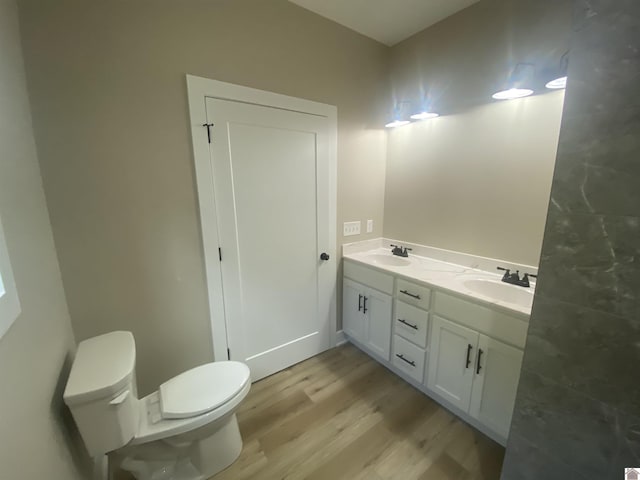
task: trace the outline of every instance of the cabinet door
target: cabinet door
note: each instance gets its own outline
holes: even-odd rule
[[[388,362],[390,358],[390,351],[392,316],[392,296],[370,289],[365,289],[365,302],[363,306],[365,313],[367,326],[366,331],[366,344],[370,350]]]
[[[478,349],[478,355],[474,364],[476,374],[473,383],[471,402],[469,414],[499,434],[506,438],[509,432],[521,367],[523,354],[520,350],[481,334],[479,338]]]
[[[479,334],[471,329],[458,325],[437,316],[433,316],[427,388],[439,395],[455,406],[466,412],[469,408],[474,373],[476,349]]]
[[[360,342],[365,343],[366,339],[365,330],[365,317],[362,311],[362,306],[364,298],[364,291],[365,287],[351,280],[345,278],[343,282],[343,330],[347,335]]]

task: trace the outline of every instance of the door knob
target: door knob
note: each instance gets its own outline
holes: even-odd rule
[[[320,259],[324,261],[328,261],[330,258],[329,254],[323,252],[320,256]]]

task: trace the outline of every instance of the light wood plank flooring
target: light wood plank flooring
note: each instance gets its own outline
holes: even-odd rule
[[[344,345],[303,362],[254,384],[237,415],[245,444],[241,456],[231,467],[215,476],[211,480],[273,479],[348,480],[499,480],[504,451],[502,447],[462,421],[351,345]]]
[[[345,345],[319,355],[255,383],[237,413],[244,442],[244,448],[238,460],[226,470],[214,476],[211,480],[296,480],[300,479],[319,480],[498,480],[504,455],[504,448],[468,425],[351,345]]]

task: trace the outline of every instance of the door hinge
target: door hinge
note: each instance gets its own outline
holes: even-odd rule
[[[218,250],[219,254],[219,261],[223,261],[222,260],[221,248],[219,246]]]
[[[208,143],[211,144],[211,127],[215,126],[214,125],[214,123],[206,123],[201,126],[208,128],[207,129]]]
[[[230,349],[228,348],[227,350],[228,360],[230,360]]]

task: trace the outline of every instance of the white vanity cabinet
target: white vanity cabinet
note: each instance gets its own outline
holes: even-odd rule
[[[427,386],[430,390],[439,395],[456,407],[466,412],[469,410],[474,372],[474,360],[479,334],[475,331],[444,319],[435,315],[432,322],[431,343],[431,355],[427,380]]]
[[[528,324],[526,315],[481,303],[463,295],[448,293],[377,268],[369,268],[361,263],[345,259],[343,290],[343,329],[347,337],[368,353],[422,391],[454,411],[461,417],[504,445],[507,439],[515,400]]]
[[[477,350],[475,364],[475,371],[469,411],[470,415],[499,434],[506,438],[509,432],[519,380],[523,355],[523,351],[480,333]]]
[[[394,333],[412,342],[423,350],[427,348],[428,330],[428,322],[429,316],[428,312],[414,307],[396,299],[395,303],[394,322]]]
[[[389,293],[385,293],[360,282],[345,277],[343,284],[343,329],[345,334],[369,349],[371,353],[386,361],[390,361],[391,326],[392,298]],[[393,277],[385,278],[385,274],[357,266],[353,269],[348,269],[345,262],[345,276],[348,271],[359,280],[384,288],[388,287],[390,293],[393,283]]]
[[[453,296],[438,292],[435,299],[433,323],[431,337],[431,354],[427,388],[504,438],[508,436],[520,373],[527,326],[526,322],[498,311]],[[453,321],[444,319],[444,314]]]
[[[419,383],[423,384],[428,356],[429,310],[431,295],[430,288],[398,278],[396,280],[393,322],[394,326],[392,364],[399,370]]]
[[[351,280],[345,278],[343,282],[343,330],[345,334],[354,339],[363,343],[365,340],[366,317],[362,312],[362,298],[366,290],[365,286]]]

